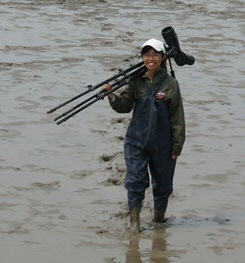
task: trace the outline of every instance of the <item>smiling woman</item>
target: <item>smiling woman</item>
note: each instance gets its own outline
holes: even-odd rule
[[[245,169],[244,158],[245,140],[244,125],[245,121],[244,36],[244,1],[224,0],[211,1],[195,0],[191,1],[93,0],[0,0],[0,118],[0,263],[67,263],[160,262],[237,263],[245,262],[245,212],[244,208],[245,192]],[[170,198],[166,215],[168,219],[164,225],[150,222],[153,212],[152,190],[147,188],[141,213],[142,234],[133,236],[127,233],[129,219],[124,188],[121,184],[125,170],[122,149],[123,132],[132,114],[118,114],[112,111],[107,100],[101,101],[63,125],[57,126],[46,112],[50,107],[68,99],[72,96],[87,90],[87,84],[95,84],[118,73],[118,68],[127,68],[139,62],[141,44],[153,37],[163,41],[160,31],[171,20],[178,33],[180,42],[184,50],[197,58],[194,67],[178,67],[172,59],[183,97],[187,123],[187,141],[177,163],[174,179],[174,193]],[[153,82],[145,75],[134,84],[155,82],[163,68],[153,76]],[[142,98],[147,85],[137,88],[138,98]],[[171,93],[158,90],[161,96],[169,97]],[[155,99],[156,107],[164,101]],[[167,67],[170,74],[170,66],[167,60]],[[162,139],[153,135],[154,139]]]
[[[148,170],[150,171],[153,191],[154,205],[154,216],[153,221],[157,223],[164,223],[168,200],[173,190],[173,179],[177,156],[180,156],[185,139],[185,123],[183,106],[178,83],[176,79],[167,74],[166,61],[163,42],[155,39],[150,39],[144,43],[141,49],[141,55],[148,72],[132,81],[125,90],[118,95],[111,93],[108,97],[112,108],[119,113],[129,113],[133,108],[133,116],[130,123],[125,137],[124,146],[125,160],[127,169],[125,182],[125,186],[128,191],[128,204],[130,215],[131,230],[134,232],[140,232],[140,212],[145,195],[145,191],[150,185],[150,180]],[[111,90],[111,84],[106,84],[105,89]]]

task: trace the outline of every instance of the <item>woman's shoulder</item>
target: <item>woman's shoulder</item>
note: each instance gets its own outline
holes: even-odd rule
[[[168,74],[167,74],[165,82],[165,86],[166,86],[170,89],[178,89],[179,87],[178,80],[172,76]]]

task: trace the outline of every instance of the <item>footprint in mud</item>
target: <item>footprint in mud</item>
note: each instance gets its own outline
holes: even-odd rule
[[[109,131],[101,130],[92,129],[92,132],[103,136],[109,133],[107,132]]]
[[[60,182],[58,181],[53,181],[55,182],[45,183],[36,182],[32,184],[33,187],[45,190],[56,190],[58,186],[59,188],[60,186]]]
[[[121,211],[112,215],[111,218],[115,217],[114,218],[124,219],[129,217],[129,211],[125,210],[127,211]]]
[[[110,155],[104,154],[100,157],[100,161],[107,162],[111,161],[114,157],[115,159],[116,154]]]
[[[84,170],[82,171],[74,172],[73,175],[72,174],[70,178],[73,179],[79,179],[79,180],[83,179],[87,176],[91,174],[92,174],[92,172],[88,170]]]
[[[28,234],[29,232],[29,230],[25,228],[23,228],[20,226],[16,226],[15,228],[10,230],[6,231],[7,234]]]
[[[109,163],[105,170],[106,173],[110,173],[110,177],[105,181],[101,183],[102,185],[107,186],[113,186],[111,185],[119,186],[123,184],[125,179],[126,166],[125,165],[122,160],[123,160],[123,152],[118,152],[112,155],[107,155],[105,154],[100,157],[101,161]]]
[[[114,118],[111,120],[111,124],[123,123],[127,123],[128,119],[127,117],[117,117],[119,118]]]
[[[123,42],[132,43],[133,41],[134,32],[120,32],[120,34],[116,36],[116,39],[118,39]]]
[[[102,23],[101,30],[102,31],[110,31],[114,28],[114,24],[108,23],[104,23],[103,25]]]
[[[231,220],[228,218],[218,217],[214,217],[212,220],[212,221],[217,223],[221,225],[227,224],[231,223]]]
[[[38,189],[47,190],[57,190],[58,187],[60,187],[60,183],[59,181],[55,181],[53,182],[45,183],[35,182],[30,185],[31,186],[21,187],[18,186],[13,188],[16,190],[19,191],[29,191],[34,190],[38,188]]]
[[[105,186],[111,186],[113,185],[118,186],[122,185],[123,181],[119,179],[112,177],[106,180],[107,181],[100,183],[103,184]]]

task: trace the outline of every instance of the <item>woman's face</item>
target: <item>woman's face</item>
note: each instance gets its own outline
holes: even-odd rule
[[[155,49],[151,48],[150,50],[142,55],[143,59],[143,61],[148,70],[159,70],[161,66],[161,63],[163,58],[162,54],[156,51]]]

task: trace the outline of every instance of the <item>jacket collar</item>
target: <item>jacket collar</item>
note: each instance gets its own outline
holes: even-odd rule
[[[167,68],[165,67],[163,68],[162,68],[154,74],[153,79],[154,81],[158,81],[163,76],[167,74]],[[149,78],[146,73],[142,76],[142,78],[146,78],[149,79]]]

